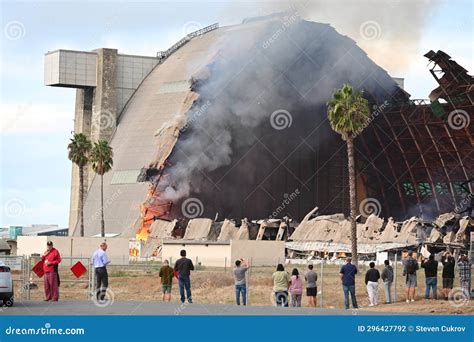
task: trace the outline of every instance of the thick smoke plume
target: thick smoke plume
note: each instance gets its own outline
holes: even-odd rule
[[[229,5],[228,13],[232,13],[232,18],[238,16],[267,15],[275,12],[288,11],[297,11],[303,19],[330,24],[339,32],[355,40],[360,47],[379,65],[386,69],[394,76],[405,71],[411,62],[421,57],[418,48],[425,28],[432,14],[441,4],[440,0],[316,0],[282,0],[280,1],[257,1],[248,6],[241,5],[242,3]]]
[[[289,12],[282,16],[257,20],[250,20],[237,29],[230,28],[223,34],[213,63],[193,79],[193,88],[200,96],[187,115],[187,121],[169,159],[170,165],[164,172],[168,175],[159,184],[162,198],[176,202],[186,196],[199,197],[204,204],[204,216],[214,217],[215,213],[230,217],[264,217],[269,215],[285,195],[301,188],[301,196],[292,203],[296,217],[304,215],[325,192],[315,193],[318,182],[313,173],[318,162],[325,171],[324,158],[330,159],[341,144],[340,138],[330,131],[326,118],[326,104],[333,92],[344,83],[352,83],[356,88],[366,91],[366,95],[373,103],[386,101],[397,87],[385,71],[372,62],[352,40],[339,34],[331,26],[301,20],[299,12]]]

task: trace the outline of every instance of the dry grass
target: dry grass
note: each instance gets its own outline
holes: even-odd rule
[[[424,300],[424,272],[419,272],[418,276],[417,301],[409,304],[404,302],[404,279],[400,274],[397,278],[397,296],[398,302],[388,305],[383,304],[376,307],[368,307],[367,292],[363,283],[364,268],[361,268],[357,281],[356,291],[360,308],[367,310],[397,312],[448,314],[474,314],[474,305],[470,302],[458,307],[452,305],[447,300]],[[134,300],[161,301],[161,286],[158,274],[158,267],[154,265],[146,268],[133,266],[114,267],[109,268],[109,287],[113,292],[116,300]],[[226,304],[235,304],[233,275],[230,269],[203,269],[192,273],[192,281],[193,301],[201,303]],[[273,305],[273,300],[271,274],[274,270],[268,267],[253,267],[249,276],[248,301],[250,305]],[[340,267],[334,266],[325,266],[323,283],[318,273],[318,292],[323,291],[324,308],[343,308],[343,295],[338,273]],[[61,276],[62,282],[60,290],[61,299],[87,300],[89,296],[87,283],[74,283],[66,282],[74,279],[68,272],[62,271]],[[43,297],[42,280],[37,281],[39,288],[31,291],[31,299],[40,301]],[[179,296],[177,282],[175,280],[172,291],[172,301],[178,302]],[[379,294],[380,302],[384,302],[383,289],[380,285]],[[318,307],[321,300],[321,293],[318,293]],[[303,306],[307,305],[305,298],[303,298]],[[80,279],[87,280],[87,274]],[[456,279],[455,287],[460,285]],[[441,298],[441,293],[437,294]]]

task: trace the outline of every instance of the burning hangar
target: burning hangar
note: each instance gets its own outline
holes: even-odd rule
[[[363,221],[377,221],[373,238],[392,234],[387,225],[415,216],[422,220],[433,220],[441,214],[454,211],[457,218],[450,242],[468,241],[456,235],[463,226],[467,237],[472,226],[461,219],[472,215],[474,184],[473,128],[470,124],[474,116],[474,94],[473,77],[446,53],[430,51],[425,56],[431,65],[429,70],[440,86],[429,94],[429,100],[414,100],[388,73],[373,62],[353,40],[340,34],[329,25],[306,21],[291,15],[246,19],[242,24],[224,27],[215,24],[189,34],[166,51],[158,52],[156,57],[125,55],[114,49],[83,51],[57,50],[45,54],[45,85],[76,88],[75,132],[82,132],[93,140],[108,139],[114,150],[114,167],[104,178],[104,205],[107,232],[141,240],[169,238],[212,239],[288,239],[294,233],[301,241],[314,239],[302,233],[315,222],[307,216],[317,204],[317,214],[336,225],[343,225],[349,209],[346,145],[331,129],[327,120],[326,104],[336,88],[347,82],[364,91],[372,112],[366,128],[356,138],[357,200],[362,206],[374,200]],[[89,168],[85,176],[87,192],[84,200],[85,234],[89,237],[100,233],[100,181]],[[78,235],[79,175],[74,165],[72,173],[69,235]],[[394,218],[382,224],[371,213]],[[442,242],[447,232],[432,240]],[[361,226],[361,234],[368,234]]]

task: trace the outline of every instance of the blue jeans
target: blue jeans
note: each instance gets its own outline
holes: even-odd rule
[[[430,294],[430,289],[432,290],[433,298],[433,299],[437,299],[437,277],[426,277],[425,282],[426,286],[425,291],[425,298],[428,299]]]
[[[179,275],[178,278],[180,297],[181,295],[181,302],[184,303],[185,301],[185,289],[186,291],[186,296],[189,303],[192,303],[191,285],[189,276],[183,276]]]
[[[343,285],[344,299],[345,308],[348,309],[349,309],[349,294],[350,292],[352,304],[353,308],[358,308],[358,307],[355,294],[355,285],[347,285],[349,286]]]
[[[246,303],[246,298],[247,294],[246,293],[246,285],[236,285],[235,288],[236,300],[236,304],[239,305],[240,305],[240,294],[242,294],[242,303],[245,307]]]
[[[384,282],[384,286],[385,292],[386,302],[387,304],[391,303],[391,290],[392,282]]]

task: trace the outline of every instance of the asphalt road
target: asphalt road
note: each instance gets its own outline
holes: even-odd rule
[[[388,313],[357,310],[318,309],[300,308],[280,308],[268,306],[248,306],[246,307],[228,304],[182,304],[174,302],[168,303],[159,302],[121,301],[115,301],[107,303],[95,303],[92,301],[64,301],[54,302],[32,301],[15,302],[14,307],[6,307],[0,308],[0,315],[94,315],[129,315],[133,316],[146,315],[257,315],[379,315]]]

